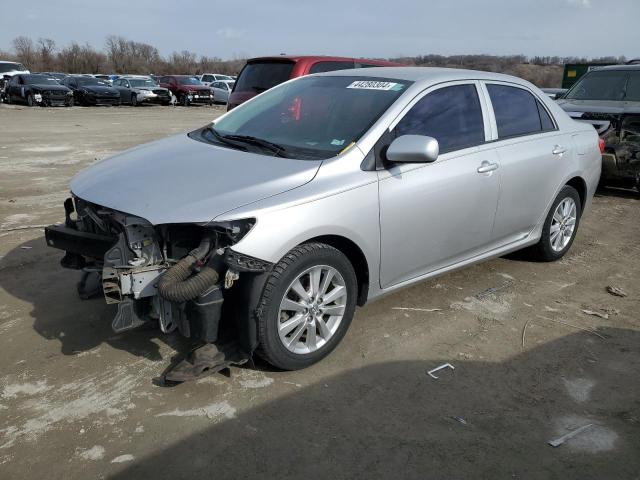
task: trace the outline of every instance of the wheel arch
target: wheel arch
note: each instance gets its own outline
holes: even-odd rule
[[[566,185],[570,186],[577,190],[580,198],[581,206],[581,215],[584,210],[586,202],[587,196],[587,186],[586,182],[583,178],[579,176],[575,176],[567,181]]]
[[[369,285],[369,266],[365,254],[357,244],[351,240],[343,236],[337,235],[321,235],[308,239],[300,244],[315,242],[325,243],[339,250],[345,255],[352,265],[356,274],[358,286],[357,306],[363,306],[366,302],[368,297]]]

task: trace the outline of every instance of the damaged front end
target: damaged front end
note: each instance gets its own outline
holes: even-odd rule
[[[605,149],[602,156],[602,168],[601,185],[614,186],[625,188],[637,188],[640,192],[640,114],[598,113],[582,113],[577,119],[592,124],[605,143]]]
[[[44,229],[47,245],[66,251],[60,265],[66,268],[82,270],[83,276],[77,291],[83,299],[102,293],[107,303],[117,304],[118,310],[112,323],[113,330],[120,333],[155,321],[165,334],[176,330],[184,336],[210,345],[218,340],[222,307],[226,294],[222,293],[231,289],[240,272],[258,273],[270,270],[270,263],[242,256],[229,248],[249,232],[255,223],[254,219],[203,225],[189,224],[153,225],[145,219],[96,205],[76,197],[65,201],[65,225],[53,225]]]

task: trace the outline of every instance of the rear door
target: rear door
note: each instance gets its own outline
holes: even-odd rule
[[[486,89],[488,100],[492,107],[492,135],[501,166],[501,191],[492,238],[499,244],[508,244],[526,237],[546,213],[549,204],[552,200],[570,162],[572,145],[571,139],[559,131],[556,124],[548,110],[532,91],[520,85],[498,82],[485,82],[482,88]]]
[[[412,102],[391,133],[391,137],[412,134],[432,136],[438,140],[441,152],[437,160],[430,164],[396,164],[379,173],[379,188],[381,247],[381,287],[386,288],[454,264],[483,252],[489,242],[499,193],[499,164],[493,147],[486,142],[489,131],[487,110],[477,82],[469,81],[440,85],[429,90]]]

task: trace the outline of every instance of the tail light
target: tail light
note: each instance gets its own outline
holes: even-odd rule
[[[600,138],[599,138],[598,142],[598,146],[601,154],[603,154],[605,151],[605,143],[604,139]]]

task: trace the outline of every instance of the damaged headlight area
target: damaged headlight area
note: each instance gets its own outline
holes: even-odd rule
[[[150,321],[157,321],[161,330],[166,333],[178,330],[182,335],[209,343],[216,342],[224,297],[223,291],[231,287],[241,272],[263,273],[271,268],[271,263],[234,253],[229,247],[240,241],[254,227],[255,219],[249,219],[211,224],[185,224],[153,225],[145,219],[93,204],[76,197],[65,201],[65,225],[51,225],[44,230],[48,245],[66,251],[61,263],[63,267],[85,271],[78,288],[80,296],[86,298],[102,292],[107,303],[118,305],[118,311],[111,325],[116,332],[126,331]]]
[[[580,116],[580,120],[591,123],[605,142],[605,150],[602,156],[602,183],[606,185],[640,189],[640,114],[618,114],[596,113],[585,113]]]

